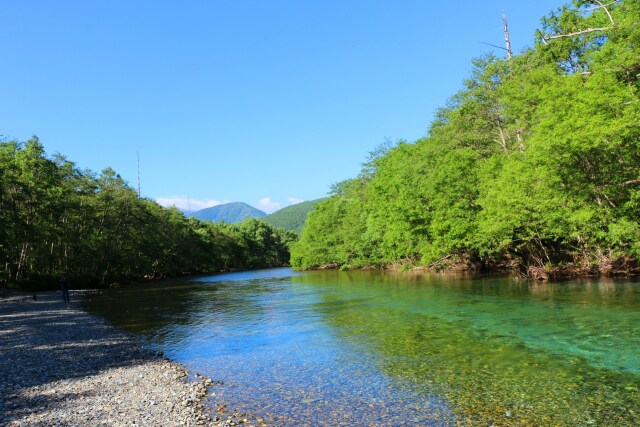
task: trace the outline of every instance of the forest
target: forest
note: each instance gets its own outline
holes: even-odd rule
[[[315,205],[297,242],[295,234],[254,219],[235,224],[203,222],[144,198],[110,167],[98,173],[79,168],[59,153],[49,157],[36,137],[25,142],[2,140],[0,146],[0,285],[54,287],[60,275],[67,273],[76,286],[101,286],[134,280],[286,265],[300,269],[353,268],[507,269],[537,278],[558,278],[581,274],[639,274],[640,265],[640,0],[603,2],[580,0],[563,6],[543,17],[532,47],[507,59],[489,55],[473,60],[470,78],[436,115],[425,138],[382,145],[370,154],[357,177],[332,185],[330,196]]]
[[[436,115],[426,136],[417,141],[383,145],[370,154],[358,177],[333,185],[330,198],[318,204],[310,216],[299,241],[293,245],[291,263],[298,269],[333,268],[467,268],[479,270],[508,269],[540,279],[585,274],[637,274],[640,245],[640,0],[606,2],[580,0],[563,6],[543,17],[532,47],[508,59],[487,55],[473,61],[471,74],[462,87]]]
[[[55,287],[61,275],[68,274],[73,287],[104,286],[137,280],[288,265],[289,245],[296,235],[256,220],[247,220],[239,224],[212,223],[185,217],[177,208],[164,208],[152,200],[140,197],[114,170],[108,168],[97,174],[80,168],[60,154],[49,157],[36,137],[24,142],[0,141],[0,285],[38,289]]]
[[[294,204],[283,208],[262,218],[261,221],[265,222],[275,227],[282,228],[292,231],[298,235],[299,235],[304,227],[308,215],[322,199],[315,199]]]

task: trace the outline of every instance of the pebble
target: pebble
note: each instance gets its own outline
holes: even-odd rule
[[[80,292],[72,292],[72,303],[66,305],[57,292],[38,293],[38,300],[34,301],[31,294],[4,291],[0,296],[0,405],[0,426],[120,426],[133,425],[162,426],[198,425],[218,427],[232,423],[212,420],[206,413],[204,402],[210,388],[218,383],[201,375],[191,379],[183,367],[164,358],[161,352],[147,350],[136,338],[108,324],[101,318],[85,312],[79,302]],[[231,422],[236,423],[242,416],[233,413]]]

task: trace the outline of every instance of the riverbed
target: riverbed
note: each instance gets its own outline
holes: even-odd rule
[[[504,277],[478,277],[424,273],[360,271],[350,272],[327,271],[298,273],[286,268],[165,281],[110,290],[85,302],[88,310],[135,334],[172,359],[223,384],[216,387],[214,399],[248,415],[251,423],[273,426],[344,426],[565,425],[627,426],[640,425],[640,284],[634,281],[598,279],[549,284]]]

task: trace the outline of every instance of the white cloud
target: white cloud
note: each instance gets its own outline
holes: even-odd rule
[[[222,204],[222,202],[217,200],[207,200],[191,199],[187,197],[179,196],[181,197],[165,198],[157,198],[156,201],[159,204],[166,207],[175,206],[178,208],[185,210],[189,210],[193,212],[206,208],[211,207]]]
[[[261,210],[262,210],[267,213],[271,213],[277,210],[282,206],[279,202],[273,201],[268,197],[264,197],[259,200],[258,204]]]
[[[291,204],[296,204],[304,202],[306,200],[294,197],[288,197],[287,201],[288,200]]]

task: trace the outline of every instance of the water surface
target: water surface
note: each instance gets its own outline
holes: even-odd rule
[[[640,283],[625,281],[597,280],[542,285],[510,278],[476,278],[432,274],[330,271],[295,273],[288,268],[191,278],[114,289],[87,301],[88,308],[120,326],[143,336],[149,343],[190,368],[225,383],[214,388],[215,399],[247,413],[269,425],[290,426],[415,426],[483,425],[640,426]]]

